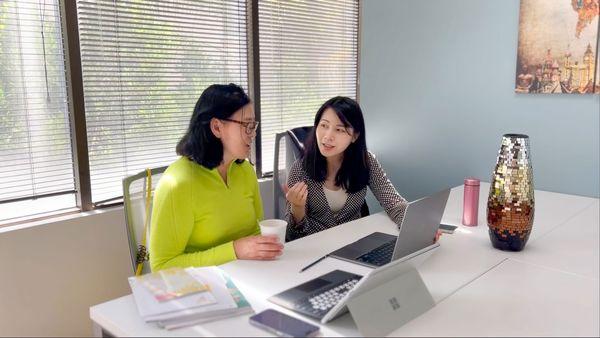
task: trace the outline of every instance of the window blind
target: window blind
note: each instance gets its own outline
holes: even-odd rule
[[[1,79],[0,96],[0,219],[21,216],[32,211],[28,208],[18,207],[11,203],[52,196],[63,195],[55,209],[75,206],[73,164],[69,119],[69,113],[65,72],[65,64],[59,5],[58,0],[2,0],[0,4],[0,75]],[[50,210],[54,208],[45,200],[37,204],[45,204],[35,211]]]
[[[357,81],[358,15],[358,0],[303,0],[293,1],[259,0],[260,95],[261,99],[261,134],[262,172],[273,172],[274,143],[275,134],[299,126],[312,125],[318,108],[328,99],[338,95],[356,98]]]
[[[121,181],[124,176],[136,173],[146,168],[167,165],[176,159],[175,146],[187,128],[196,101],[203,90],[212,83],[237,83],[247,90],[247,59],[246,4],[243,0],[162,1],[108,0],[77,0],[89,154],[92,201],[96,203],[122,195]]]

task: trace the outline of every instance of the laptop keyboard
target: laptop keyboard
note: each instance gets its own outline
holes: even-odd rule
[[[387,242],[376,248],[368,252],[357,258],[357,260],[363,262],[377,266],[383,266],[391,261],[396,242],[396,239],[392,239],[391,241]]]
[[[325,290],[310,295],[298,302],[295,306],[296,310],[313,317],[320,319],[344,297],[355,286],[359,279],[354,278],[350,278],[334,284]]]

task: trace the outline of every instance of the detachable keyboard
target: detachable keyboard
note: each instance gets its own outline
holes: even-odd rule
[[[390,262],[392,258],[396,242],[397,239],[393,239],[373,249],[357,258],[357,260],[363,262],[377,266],[382,266]]]
[[[322,289],[303,298],[294,304],[294,310],[315,318],[320,319],[340,301],[358,282],[360,278],[358,275],[359,278],[349,278],[333,284],[329,285],[326,289]]]

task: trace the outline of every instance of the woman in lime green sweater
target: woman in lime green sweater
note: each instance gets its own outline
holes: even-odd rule
[[[250,163],[246,160],[258,125],[249,98],[238,85],[210,85],[198,99],[187,132],[177,145],[177,153],[182,156],[167,168],[156,189],[153,204],[150,243],[150,263],[153,271],[174,267],[219,265],[236,259],[273,259],[281,254],[283,246],[275,236],[260,236],[258,222],[263,216],[262,204],[256,175]]]

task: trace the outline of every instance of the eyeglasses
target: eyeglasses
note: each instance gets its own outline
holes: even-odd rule
[[[257,130],[259,123],[258,121],[245,122],[231,119],[223,118],[225,119],[220,119],[222,120],[236,123],[242,125],[245,129],[246,134],[250,135]]]

